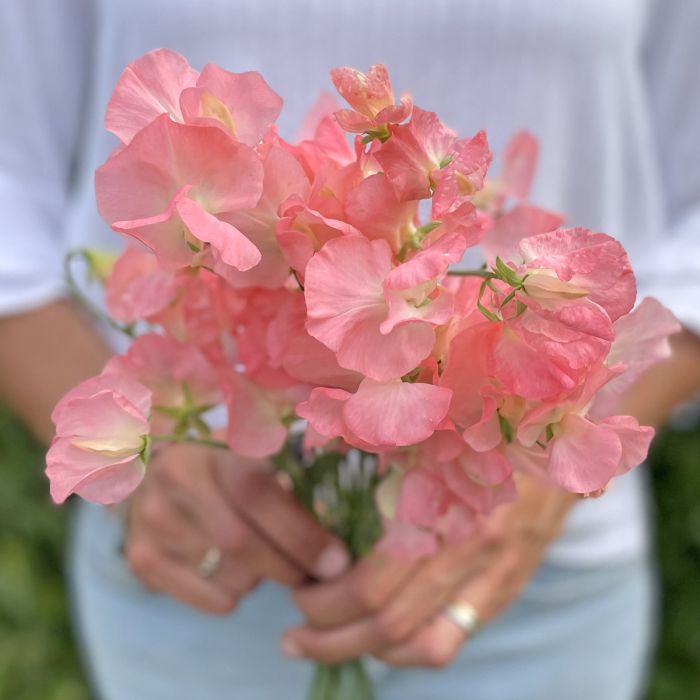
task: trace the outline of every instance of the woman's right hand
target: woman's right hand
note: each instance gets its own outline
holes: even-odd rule
[[[125,541],[125,555],[130,568],[147,588],[165,594],[202,611],[218,614],[230,613],[240,600],[267,577],[287,586],[296,586],[310,578],[329,580],[343,573],[351,562],[343,544],[321,526],[279,482],[271,472],[261,464],[241,464],[221,449],[192,445],[180,444],[164,447],[153,456],[142,484],[130,499]],[[221,562],[209,576],[201,571],[204,556],[219,549]]]

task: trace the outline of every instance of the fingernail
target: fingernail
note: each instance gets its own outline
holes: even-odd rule
[[[299,658],[303,656],[302,651],[300,647],[295,640],[289,637],[287,637],[282,639],[281,643],[281,647],[283,654],[289,658]]]
[[[345,549],[337,545],[331,545],[322,551],[317,561],[315,569],[318,576],[324,579],[330,579],[338,576],[346,570],[350,562],[350,557]]]

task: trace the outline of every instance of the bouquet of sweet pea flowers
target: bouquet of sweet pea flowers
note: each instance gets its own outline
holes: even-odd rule
[[[130,243],[115,261],[93,251],[74,251],[103,283],[110,323],[134,338],[126,354],[111,359],[101,374],[70,390],[53,411],[57,434],[46,456],[52,496],[59,503],[72,493],[105,505],[126,499],[141,483],[153,446],[175,442],[203,443],[261,460],[288,474],[301,501],[344,539],[358,558],[374,545],[412,557],[427,556],[443,543],[468,537],[494,508],[517,497],[514,474],[522,469],[578,494],[600,493],[612,479],[644,461],[654,430],[615,412],[618,398],[638,375],[668,352],[667,338],[679,324],[655,299],[644,299],[635,309],[636,282],[624,248],[607,234],[563,226],[561,217],[526,202],[537,159],[537,144],[529,134],[517,133],[506,147],[498,175],[486,177],[492,157],[484,132],[463,139],[406,96],[395,102],[386,68],[375,64],[366,75],[349,67],[332,70],[332,81],[349,106],[343,110],[326,96],[311,111],[299,143],[282,140],[274,125],[283,102],[258,73],[232,73],[210,64],[199,73],[172,50],[156,50],[132,62],[122,74],[107,108],[105,124],[122,142],[95,175],[100,215]],[[371,686],[359,662],[318,669],[310,698],[372,698]],[[480,244],[485,265],[471,271],[458,266],[467,249]],[[225,428],[212,424],[211,411],[222,404],[228,409]]]

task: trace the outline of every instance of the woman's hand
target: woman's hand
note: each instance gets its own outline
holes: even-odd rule
[[[458,601],[467,602],[476,609],[481,624],[489,622],[515,600],[538,566],[547,546],[557,534],[575,497],[531,477],[523,477],[519,483],[519,497],[516,502],[500,508],[464,543],[444,547],[432,557],[413,563],[399,560],[378,548],[342,577],[333,581],[300,587],[295,591],[295,600],[306,616],[306,624],[287,633],[281,644],[289,656],[305,656],[328,664],[370,653],[393,665],[442,666],[450,662],[466,638],[464,633],[443,614],[445,607]]]
[[[317,523],[263,465],[239,464],[229,454],[218,449],[191,445],[171,445],[154,455],[143,483],[131,498],[125,544],[126,559],[133,572],[148,588],[171,596],[186,604],[206,612],[223,614],[232,611],[240,600],[264,578],[271,578],[286,586],[297,586],[311,578],[330,579],[341,574],[348,566],[349,558],[344,546]],[[220,552],[220,563],[208,574],[202,564],[208,552],[214,553],[214,565]]]

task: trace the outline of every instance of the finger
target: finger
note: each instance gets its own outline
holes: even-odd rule
[[[148,537],[161,550],[185,560],[196,561],[198,556],[206,542],[201,530],[189,515],[181,508],[176,506],[161,490],[155,489],[151,486],[144,489],[132,501],[129,520],[129,535]]]
[[[195,526],[207,536],[206,546],[217,546],[223,549],[228,541],[229,533],[237,527],[237,522],[240,518],[229,502],[221,495],[214,471],[215,457],[208,449],[191,445],[180,445],[159,455],[162,459],[154,468],[150,489],[160,497],[164,496],[170,506],[174,506],[190,519]]]
[[[326,529],[310,514],[303,507],[294,496],[282,488],[272,474],[258,467],[240,467],[223,474],[227,493],[238,511],[245,515],[246,519],[273,543],[291,560],[309,575],[322,579],[331,579],[343,573],[350,566],[350,556],[342,542]]]
[[[270,578],[285,586],[299,586],[306,578],[305,572],[281,553],[252,527],[234,513],[225,531],[219,531],[213,523],[199,521],[204,532],[199,557],[196,561],[197,565],[208,548],[204,543],[209,541],[210,545],[220,547],[224,560],[247,570],[256,578]]]
[[[379,612],[400,587],[415,574],[422,562],[394,555],[387,549],[378,546],[346,575],[332,582],[302,587],[294,591],[294,599],[311,626],[322,628],[344,624]],[[462,579],[485,566],[501,545],[500,540],[492,538],[489,533],[478,533],[466,541],[443,547],[435,564],[439,577],[442,569],[447,569],[447,577],[454,568]]]
[[[293,594],[295,602],[304,614],[308,624],[317,628],[325,628],[346,624],[352,621],[375,614],[382,608],[386,601],[419,566],[419,562],[398,557],[383,549],[377,548],[362,559],[345,575],[332,581],[308,585],[295,590]]]
[[[198,572],[199,566],[210,547],[207,546],[208,538],[193,520],[155,491],[145,492],[133,509],[131,520],[131,531],[138,536],[147,536],[157,549],[170,558],[175,559],[194,572]],[[259,581],[260,576],[253,572],[241,561],[234,561],[232,557],[223,552],[220,565],[210,578],[226,590],[242,595],[253,589]],[[298,575],[297,571],[290,575]]]
[[[299,585],[306,577],[305,572],[294,562],[280,553],[276,548],[245,521],[222,493],[214,472],[214,463],[210,461],[202,468],[198,466],[191,468],[195,460],[182,467],[182,462],[160,471],[159,480],[170,501],[189,518],[201,538],[196,548],[189,544],[189,550],[195,550],[200,554],[192,555],[201,557],[208,548],[214,546],[220,548],[227,559],[231,559],[241,564],[256,577],[270,578],[286,586]],[[201,466],[201,455],[184,453],[187,458],[200,460],[196,464]],[[152,517],[154,521],[159,517],[155,511]],[[165,511],[168,507],[161,505],[161,509]]]
[[[441,668],[449,664],[455,657],[469,636],[444,615],[437,615],[426,625],[422,627],[407,641],[386,649],[374,655],[379,659],[392,666],[425,666],[433,668]]]
[[[460,589],[459,598],[473,606],[478,612],[480,625],[486,624],[502,613],[510,604],[514,602],[535,571],[540,559],[538,550],[531,551],[526,545],[516,544],[501,553],[488,569],[468,580]]]
[[[240,562],[228,560],[225,557],[220,567],[210,578],[221,587],[241,597],[255,589],[261,581],[262,577],[251,570]]]
[[[387,600],[378,612],[346,624],[330,628],[315,628],[307,625],[290,631],[285,636],[283,650],[296,649],[298,655],[306,656],[325,663],[335,663],[401,644],[451,602],[470,569],[465,567],[461,557],[455,557],[455,548],[446,548],[441,553],[419,565],[405,581],[403,585]],[[479,546],[474,542],[473,547]]]
[[[168,595],[191,607],[213,614],[225,614],[234,610],[239,597],[230,591],[226,591],[214,582],[200,577],[186,566],[161,552],[148,542],[137,540],[131,542],[127,548],[127,559],[134,574],[151,589]]]

